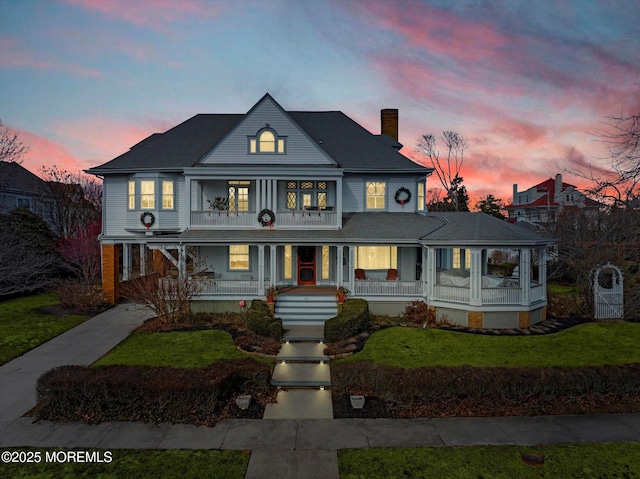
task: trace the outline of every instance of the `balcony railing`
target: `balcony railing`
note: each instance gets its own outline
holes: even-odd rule
[[[257,216],[257,212],[240,212],[238,213],[230,212],[206,210],[204,211],[191,211],[191,225],[195,227],[250,227],[258,225]]]
[[[192,227],[219,228],[226,228],[233,227],[244,228],[259,227],[258,215],[255,211],[247,212],[240,212],[236,213],[232,212],[206,210],[204,211],[191,211],[191,223]],[[328,227],[337,226],[337,215],[335,211],[320,210],[312,211],[301,211],[283,210],[276,213],[276,220],[273,226],[286,228],[297,227],[303,228],[316,227]]]
[[[420,281],[387,281],[365,280],[356,280],[354,286],[354,294],[359,295],[378,295],[401,296],[414,296],[422,294],[422,285]]]

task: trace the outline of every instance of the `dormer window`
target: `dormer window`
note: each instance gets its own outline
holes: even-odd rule
[[[276,131],[267,126],[259,132],[255,137],[249,137],[249,154],[285,154],[285,149],[286,137],[278,136]]]

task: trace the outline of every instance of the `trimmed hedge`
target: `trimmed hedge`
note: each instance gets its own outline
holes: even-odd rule
[[[370,325],[370,317],[368,307],[368,303],[362,299],[349,299],[343,305],[342,311],[334,318],[326,321],[324,327],[324,334],[326,342],[333,342],[354,336],[369,329]]]
[[[640,363],[590,368],[523,368],[501,367],[435,367],[412,369],[380,365],[369,362],[336,364],[331,367],[332,393],[335,401],[348,401],[348,395],[359,394],[366,395],[377,408],[376,415],[396,417],[436,417],[569,414],[627,412],[640,412]],[[351,417],[349,412],[344,417]]]
[[[280,340],[283,336],[282,320],[279,318],[274,318],[266,302],[261,300],[253,300],[247,316],[247,326],[250,330],[259,335]]]
[[[79,421],[91,424],[108,421],[128,421],[186,423],[204,425],[213,425],[219,420],[230,415],[246,417],[260,416],[266,400],[272,392],[269,365],[250,359],[222,361],[206,368],[179,368],[136,366],[108,366],[102,367],[64,366],[50,370],[39,378],[37,386],[38,399],[41,405],[37,412],[38,418],[55,421]],[[254,398],[253,411],[242,412],[234,405],[235,397],[242,394],[251,394]]]

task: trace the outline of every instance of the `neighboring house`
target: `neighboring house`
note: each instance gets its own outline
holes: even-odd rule
[[[597,211],[601,205],[597,202],[587,197],[573,185],[562,182],[562,174],[557,174],[555,180],[551,178],[524,191],[518,191],[518,184],[513,184],[513,202],[506,207],[511,222],[522,221],[527,221],[537,224],[555,223],[559,212],[563,210],[582,209]]]
[[[0,213],[6,213],[15,208],[24,207],[45,218],[46,214],[45,202],[50,195],[50,188],[48,183],[17,163],[0,161]]]
[[[546,318],[546,247],[553,242],[521,227],[481,213],[427,213],[425,205],[426,179],[433,171],[410,160],[398,152],[398,110],[381,110],[382,135],[373,135],[341,112],[285,111],[268,93],[245,114],[199,114],[164,133],[151,135],[114,160],[87,171],[104,178],[102,250],[104,290],[113,302],[118,301],[120,281],[151,270],[189,276],[202,283],[195,307],[222,310],[238,309],[238,301],[263,297],[269,285],[311,293],[329,292],[329,287],[346,286],[354,297],[367,299],[373,313],[399,314],[412,300],[426,301],[439,316],[460,324],[478,327],[523,327]],[[488,254],[495,247],[519,250],[519,277],[505,278],[487,274]],[[308,320],[309,306],[296,317],[286,319],[284,323]],[[533,257],[538,259],[537,273],[533,275]]]

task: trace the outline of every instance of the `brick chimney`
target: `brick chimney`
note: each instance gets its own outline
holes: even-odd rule
[[[398,120],[399,116],[398,113],[398,109],[381,109],[381,134],[386,134],[398,141],[399,133]]]

